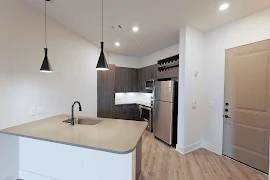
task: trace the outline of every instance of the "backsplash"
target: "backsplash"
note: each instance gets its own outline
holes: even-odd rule
[[[123,104],[128,103],[126,104],[134,103],[138,103],[142,102],[147,103],[151,103],[151,95],[153,94],[149,93],[115,93],[115,104]]]

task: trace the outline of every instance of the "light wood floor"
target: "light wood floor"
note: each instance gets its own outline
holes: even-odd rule
[[[142,150],[143,154],[142,163],[142,172],[139,180],[267,180],[268,176],[255,170],[225,157],[218,155],[207,150],[203,148],[193,152],[183,155],[182,155],[174,149],[167,146],[162,143],[156,139],[154,137],[151,133],[145,132],[143,136],[143,141]]]

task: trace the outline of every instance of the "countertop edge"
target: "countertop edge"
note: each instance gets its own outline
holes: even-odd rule
[[[148,105],[143,103],[133,102],[135,103],[131,102],[130,103],[128,102],[124,103],[115,104],[115,106],[128,105],[141,105],[149,107],[154,107],[152,105]]]
[[[21,135],[22,134],[11,133],[0,130],[0,133],[8,135],[11,135],[21,137],[32,139],[44,141],[55,143],[66,145],[77,147],[88,149],[100,151],[111,153],[118,154],[127,154],[132,152],[136,149],[137,145],[140,140],[142,136],[139,138],[135,146],[135,147],[130,150],[126,151],[115,151],[106,149],[98,148],[87,146],[85,146],[77,144],[73,144],[60,141],[58,141],[47,139],[39,138],[31,136]],[[145,129],[143,132],[144,133]]]

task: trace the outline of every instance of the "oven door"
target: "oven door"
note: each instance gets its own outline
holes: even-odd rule
[[[148,124],[147,130],[150,132],[152,132],[152,108],[140,105],[139,104],[140,114],[140,118],[149,123]]]

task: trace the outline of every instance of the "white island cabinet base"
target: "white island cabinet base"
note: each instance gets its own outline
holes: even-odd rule
[[[28,180],[136,180],[136,149],[132,152],[125,154],[119,154],[72,146],[26,138],[21,137],[19,138],[20,150],[19,149],[20,157],[20,170],[19,174],[21,179]]]

